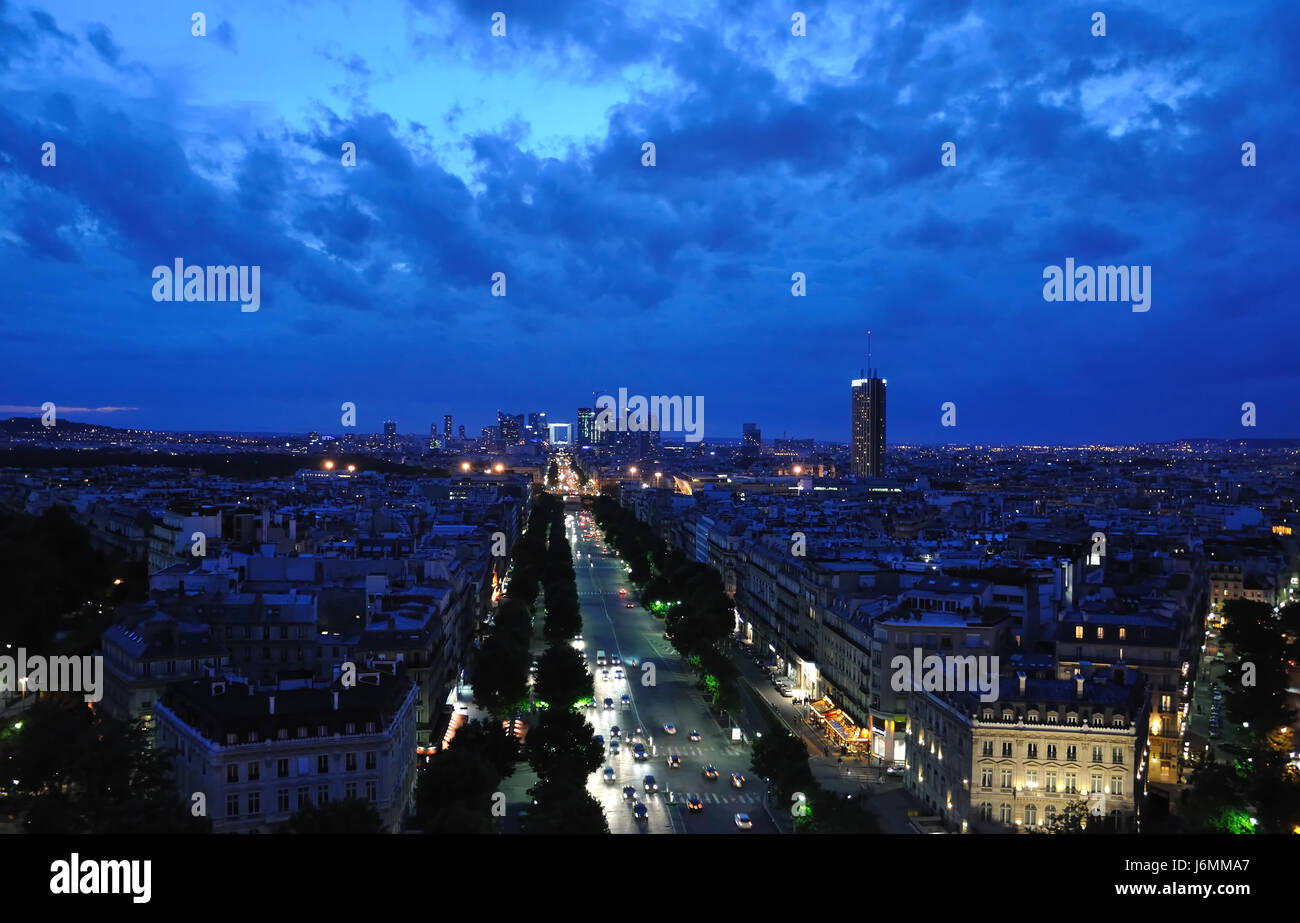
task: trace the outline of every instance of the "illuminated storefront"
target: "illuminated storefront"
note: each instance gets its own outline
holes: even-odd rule
[[[834,705],[828,695],[809,703],[809,708],[813,713],[829,742],[838,748],[842,747],[854,755],[866,755],[870,749],[870,734],[868,729],[858,726],[851,717]]]

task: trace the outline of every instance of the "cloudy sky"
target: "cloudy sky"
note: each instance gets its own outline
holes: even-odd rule
[[[1300,184],[1297,180],[1300,19],[1291,0],[1123,4],[962,0],[642,2],[634,0],[230,2],[205,7],[206,36],[194,36],[191,15],[200,2],[0,2],[0,282],[10,294],[0,340],[0,406],[82,408],[68,417],[132,427],[339,432],[341,402],[356,402],[359,430],[423,431],[449,411],[474,434],[502,409],[569,419],[598,392],[703,396],[706,437],[738,437],[742,421],[757,421],[765,435],[849,439],[849,383],[866,363],[867,330],[889,392],[889,441],[1073,443],[1209,436],[1300,436]],[[244,313],[238,303],[154,301],[152,269],[180,258],[187,264],[260,265],[261,309]],[[1128,303],[1044,301],[1044,270],[1072,258],[1078,265],[1150,265],[1150,309],[1139,314]],[[943,402],[956,404],[957,428],[940,426]],[[1240,425],[1245,401],[1257,404],[1257,428]],[[1091,35],[1098,6],[1107,14],[1105,38]],[[506,273],[506,297],[492,297],[493,273]],[[1244,142],[1255,143],[1258,166],[1242,166]],[[791,295],[793,273],[806,274],[806,297]],[[956,144],[956,166],[940,164],[944,142]],[[791,35],[794,11],[806,15],[806,36]],[[656,166],[642,166],[643,142],[656,145]],[[493,12],[504,11],[506,36],[492,35]],[[44,142],[55,142],[56,165],[41,165]],[[356,144],[356,166],[341,163],[344,142]]]

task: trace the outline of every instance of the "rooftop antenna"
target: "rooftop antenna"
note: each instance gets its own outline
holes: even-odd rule
[[[874,369],[872,366],[871,333],[870,329],[868,332],[868,370],[871,371],[873,378],[874,376]]]

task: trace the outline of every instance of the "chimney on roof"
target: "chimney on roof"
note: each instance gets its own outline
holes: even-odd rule
[[[269,714],[274,716],[275,712],[275,695],[273,694],[269,696]]]

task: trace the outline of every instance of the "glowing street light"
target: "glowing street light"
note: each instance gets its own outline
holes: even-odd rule
[[[635,466],[631,466],[628,470],[629,470],[629,474],[635,476],[637,473],[637,469]]]
[[[470,469],[470,462],[462,462],[461,467],[461,471],[468,472]]]
[[[348,472],[352,473],[356,471],[356,467],[355,464],[349,464],[347,467]]]
[[[333,470],[336,464],[331,460],[327,460],[324,464],[324,469],[328,471]]]

